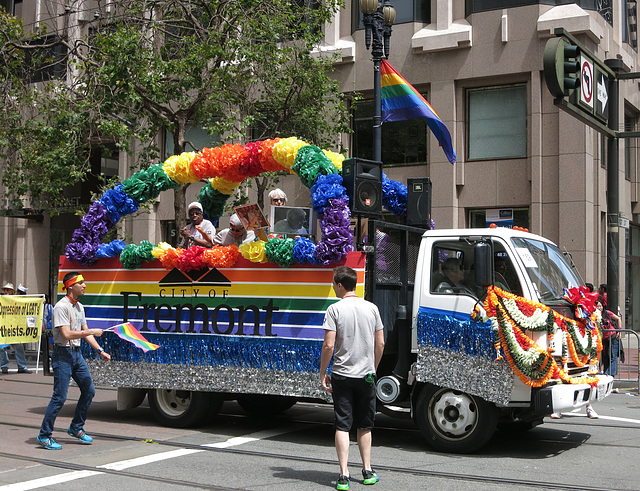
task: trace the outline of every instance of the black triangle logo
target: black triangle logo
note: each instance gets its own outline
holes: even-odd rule
[[[231,286],[231,282],[225,275],[215,268],[211,269],[205,268],[198,270],[193,270],[188,272],[184,272],[176,268],[174,268],[159,281],[159,285],[164,286],[184,286],[195,283],[209,285]]]
[[[185,273],[176,268],[174,268],[162,278],[159,282],[160,285],[173,284],[179,284],[188,283],[192,282],[192,279],[188,277]]]
[[[194,282],[197,282],[202,277],[209,271],[208,268],[203,268],[199,270],[192,270],[184,273]]]
[[[226,285],[230,287],[231,282],[225,275],[215,268],[209,270],[206,274],[199,278],[198,283]]]

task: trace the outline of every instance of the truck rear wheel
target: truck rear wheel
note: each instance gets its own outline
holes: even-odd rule
[[[478,449],[488,442],[495,430],[497,423],[498,415],[496,407],[481,398],[447,388],[443,388],[429,384],[421,392],[417,400],[416,413],[416,421],[423,435],[431,447],[438,451],[458,453],[469,453]]]
[[[293,397],[270,395],[262,395],[255,394],[251,395],[245,395],[237,397],[237,401],[241,408],[252,415],[260,417],[265,416],[271,416],[279,414],[287,410],[297,403],[296,399]]]
[[[218,413],[222,405],[223,399],[220,395],[208,392],[202,392],[168,389],[156,389],[148,391],[148,397],[151,410],[154,416],[159,423],[165,426],[179,428],[184,428],[197,425],[203,421],[206,416],[212,416]]]

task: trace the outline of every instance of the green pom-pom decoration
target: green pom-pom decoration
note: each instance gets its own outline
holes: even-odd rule
[[[202,205],[204,211],[209,218],[215,219],[221,216],[224,212],[224,208],[229,196],[219,192],[209,185],[205,185],[201,190],[198,196],[198,200]]]
[[[308,145],[300,149],[297,153],[292,169],[299,177],[301,182],[308,188],[312,187],[320,174],[324,175],[338,173],[338,170],[335,166],[319,147],[312,145]]]
[[[123,192],[135,199],[140,203],[156,198],[163,190],[179,188],[179,184],[170,179],[164,172],[160,163],[147,169],[136,172],[134,175],[126,179],[123,183]]]
[[[138,268],[146,261],[153,260],[152,251],[154,247],[149,241],[143,240],[139,246],[135,244],[130,244],[125,247],[120,256],[120,260],[124,268],[133,270]]]
[[[272,263],[277,264],[282,267],[289,267],[295,264],[293,256],[293,249],[295,245],[295,240],[291,238],[282,239],[276,238],[268,241],[265,245],[265,255],[268,261]]]

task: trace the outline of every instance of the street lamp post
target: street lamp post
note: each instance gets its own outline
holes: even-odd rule
[[[381,86],[381,75],[380,68],[383,57],[388,59],[391,31],[396,15],[395,9],[388,0],[383,0],[383,4],[378,0],[359,0],[359,5],[362,12],[365,29],[365,42],[366,48],[371,50],[372,59],[374,64],[374,107],[373,130],[373,160],[382,162],[381,148],[382,144],[381,137],[382,133]]]

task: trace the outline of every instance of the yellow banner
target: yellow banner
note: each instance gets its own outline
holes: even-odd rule
[[[0,345],[7,344],[26,343],[37,342],[40,337],[42,322],[43,296],[30,296],[0,295]]]

